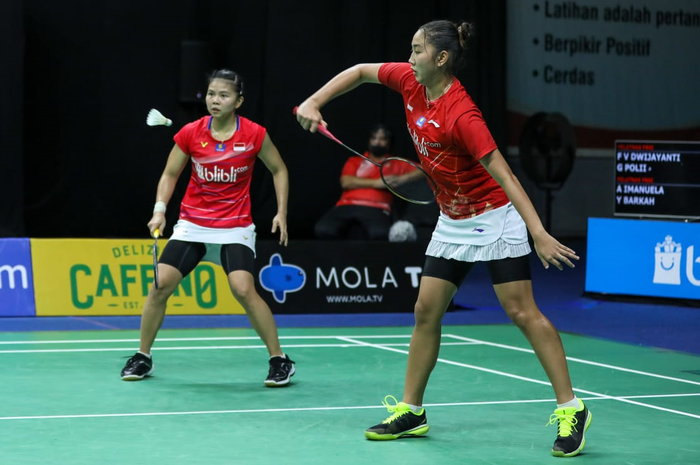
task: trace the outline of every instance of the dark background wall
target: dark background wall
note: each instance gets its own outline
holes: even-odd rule
[[[485,2],[474,0],[436,1],[234,1],[210,0],[97,2],[85,0],[4,0],[0,9],[0,48],[4,65],[0,70],[0,132],[3,142],[0,154],[3,205],[0,209],[0,235],[38,237],[144,237],[158,181],[178,128],[207,112],[202,103],[192,102],[192,92],[204,87],[207,73],[224,66],[244,75],[247,97],[240,113],[266,127],[289,167],[291,187],[288,219],[292,238],[311,237],[313,222],[334,203],[340,192],[338,176],[347,153],[323,138],[300,130],[290,110],[339,71],[359,62],[407,61],[413,32],[431,19],[469,20],[477,24],[478,36],[471,44],[468,66],[459,76],[480,106],[498,142],[505,142],[504,101],[504,0]],[[353,147],[364,148],[368,127],[379,120],[388,123],[397,135],[397,154],[414,153],[406,132],[399,95],[379,86],[364,86],[349,96],[342,97],[326,107],[324,114],[335,134]],[[259,163],[253,183],[253,213],[261,239],[269,235],[270,220],[276,208],[270,173]],[[153,106],[175,121],[172,128],[145,126],[145,116]],[[177,209],[171,207],[168,215],[170,227],[176,221]],[[188,173],[184,173],[176,195],[182,194]]]
[[[24,28],[22,16],[23,1],[19,0],[0,2],[0,178],[0,237],[24,235],[24,184],[22,140],[23,90],[23,74]]]

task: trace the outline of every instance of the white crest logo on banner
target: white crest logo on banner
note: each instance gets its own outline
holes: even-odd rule
[[[681,251],[682,249],[681,244],[673,241],[672,236],[666,235],[664,242],[658,243],[655,248],[655,268],[653,280],[654,284],[663,284],[680,285]]]

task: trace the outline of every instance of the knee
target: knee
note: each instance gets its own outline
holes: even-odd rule
[[[166,282],[160,281],[157,289],[153,284],[149,291],[148,297],[153,301],[160,303],[165,303],[174,292],[177,285],[177,283]]]
[[[231,283],[231,290],[235,298],[242,304],[247,304],[258,295],[253,284],[245,282],[243,283],[237,282],[235,283]]]
[[[513,323],[520,328],[527,326],[528,317],[527,313],[521,308],[511,308],[506,310],[506,312]]]
[[[535,307],[530,307],[517,303],[519,304],[511,304],[504,306],[507,314],[513,323],[520,328],[525,328],[530,326],[533,324],[541,323],[544,318],[540,311]]]
[[[416,326],[428,326],[432,327],[436,326],[440,327],[441,313],[433,306],[429,305],[424,301],[419,299],[415,304],[414,311],[415,322]]]

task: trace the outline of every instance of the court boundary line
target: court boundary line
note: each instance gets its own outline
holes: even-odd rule
[[[618,366],[567,356],[566,359],[570,361],[599,367],[612,369],[620,371],[668,380],[681,382],[700,386],[700,382],[651,373],[638,370],[630,369]],[[475,342],[479,344],[512,350],[533,354],[535,354],[534,350],[497,343],[493,343],[476,339],[450,334],[444,336],[466,341]]]
[[[87,352],[104,352],[125,351],[132,352],[137,349],[133,347],[110,347],[108,348],[47,349],[28,349],[0,350],[0,355],[3,354],[64,353]],[[266,349],[266,345],[238,345],[236,346],[184,346],[162,347],[153,347],[152,351],[156,352],[165,351],[194,350],[264,349]],[[284,348],[362,348],[363,346],[351,343],[344,344],[285,344]],[[440,346],[464,346],[477,345],[479,344],[468,342],[443,342]],[[392,343],[383,345],[390,347],[409,347],[409,343]]]
[[[608,398],[625,403],[675,414],[700,419],[700,415],[673,409],[670,409],[654,405],[621,398],[616,396],[611,396],[593,391],[572,387],[573,391],[595,396]],[[491,369],[440,358],[436,360],[441,363],[467,368],[511,378],[542,385],[551,386],[550,381],[544,381],[512,374]],[[406,354],[408,354],[408,351],[404,351],[396,348],[367,343],[360,341],[355,341],[364,345],[384,350]],[[352,341],[348,338],[343,340]]]
[[[334,339],[352,343],[346,347],[360,346],[373,348],[407,355],[408,351],[395,348],[390,344],[374,344],[357,339],[378,339],[384,337],[380,335],[370,335],[370,337],[356,336],[329,336],[320,337],[314,336],[299,336],[300,339]],[[700,415],[693,414],[686,412],[635,401],[617,396],[611,396],[597,392],[574,387],[574,391],[602,398],[607,398],[630,404],[684,416],[700,419]],[[438,358],[437,362],[475,370],[551,387],[549,382],[474,365]],[[466,342],[473,343],[534,354],[533,350],[519,347],[485,341],[452,334],[442,334],[441,337],[454,338]],[[626,372],[654,377],[696,385],[700,384],[692,381],[628,369],[611,365],[597,364],[597,362],[590,362],[594,366],[601,366]],[[38,352],[47,351],[57,352],[78,351],[120,351],[125,350],[129,348],[111,348],[101,349],[39,349]],[[570,358],[571,361],[583,363],[589,362],[581,359]],[[20,350],[16,352],[0,351],[0,353],[24,353],[29,352]],[[393,338],[400,338],[411,337],[405,335],[392,335]],[[304,345],[311,347],[322,347],[322,344]],[[177,350],[172,348],[160,348],[157,350]],[[245,339],[252,339],[257,338],[252,336],[246,336]],[[296,336],[285,336],[285,339],[292,339]],[[242,348],[257,348],[254,346],[242,346]],[[210,351],[217,347],[209,346]]]
[[[193,415],[245,414],[250,413],[278,413],[349,410],[385,409],[384,405],[373,405],[371,406],[340,406],[279,408],[257,409],[207,410],[190,411],[156,412],[109,413],[103,414],[77,414],[55,415],[15,416],[0,417],[0,421],[37,420],[68,419],[99,418],[114,418],[160,416]],[[429,408],[498,405],[529,404],[534,403],[551,403],[557,400],[553,398],[546,399],[531,399],[488,401],[452,402],[448,403],[425,403],[424,407]],[[690,397],[700,396],[700,392],[696,393],[645,395],[619,396],[624,399],[645,398]],[[592,396],[580,398],[585,401],[608,400],[618,400],[609,396]]]
[[[132,342],[139,343],[141,339],[135,338],[127,339],[91,339],[87,340],[83,339],[67,340],[36,340],[8,341],[0,341],[0,345],[31,344],[92,343],[117,342]],[[325,335],[311,336],[307,335],[289,336],[278,336],[278,339],[335,339],[339,337],[360,337],[364,339],[374,339],[411,338],[410,334],[405,335]],[[197,341],[213,341],[260,340],[259,336],[221,336],[217,337],[199,337],[177,338],[157,338],[156,342],[174,342]]]
[[[568,361],[650,377],[700,386],[700,382],[638,370],[567,356]],[[348,340],[361,339],[391,339],[410,338],[410,335],[356,335],[352,336],[338,335],[320,335],[316,336],[301,335],[297,336],[279,336],[280,340],[298,339],[305,340],[317,339],[321,340],[332,339]],[[136,350],[132,348],[91,348],[87,349],[22,349],[0,350],[0,354],[35,353],[86,352],[106,352]],[[14,341],[0,341],[0,345],[86,343],[139,342],[139,339],[91,339],[85,340]],[[476,345],[483,345],[533,354],[534,350],[515,346],[487,341],[449,333],[440,335],[444,338],[451,338]],[[183,350],[218,350],[241,349],[256,349],[265,348],[265,345],[250,345],[246,346],[207,346],[153,347],[152,351]],[[259,336],[225,336],[223,337],[167,338],[158,338],[156,342],[216,341],[259,340]],[[344,344],[286,344],[285,347],[294,348],[311,348],[315,347],[324,348],[345,348],[352,347]],[[404,346],[408,344],[382,344],[387,347],[398,346]],[[460,345],[441,342],[441,346]],[[354,341],[351,346],[364,346]]]

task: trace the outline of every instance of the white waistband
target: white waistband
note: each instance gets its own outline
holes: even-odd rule
[[[507,243],[518,244],[527,241],[527,229],[524,222],[513,205],[509,203],[504,206],[471,218],[455,220],[442,213],[440,215],[435,229],[432,235],[433,240],[445,243],[474,245],[482,246],[494,243],[501,238]]]

